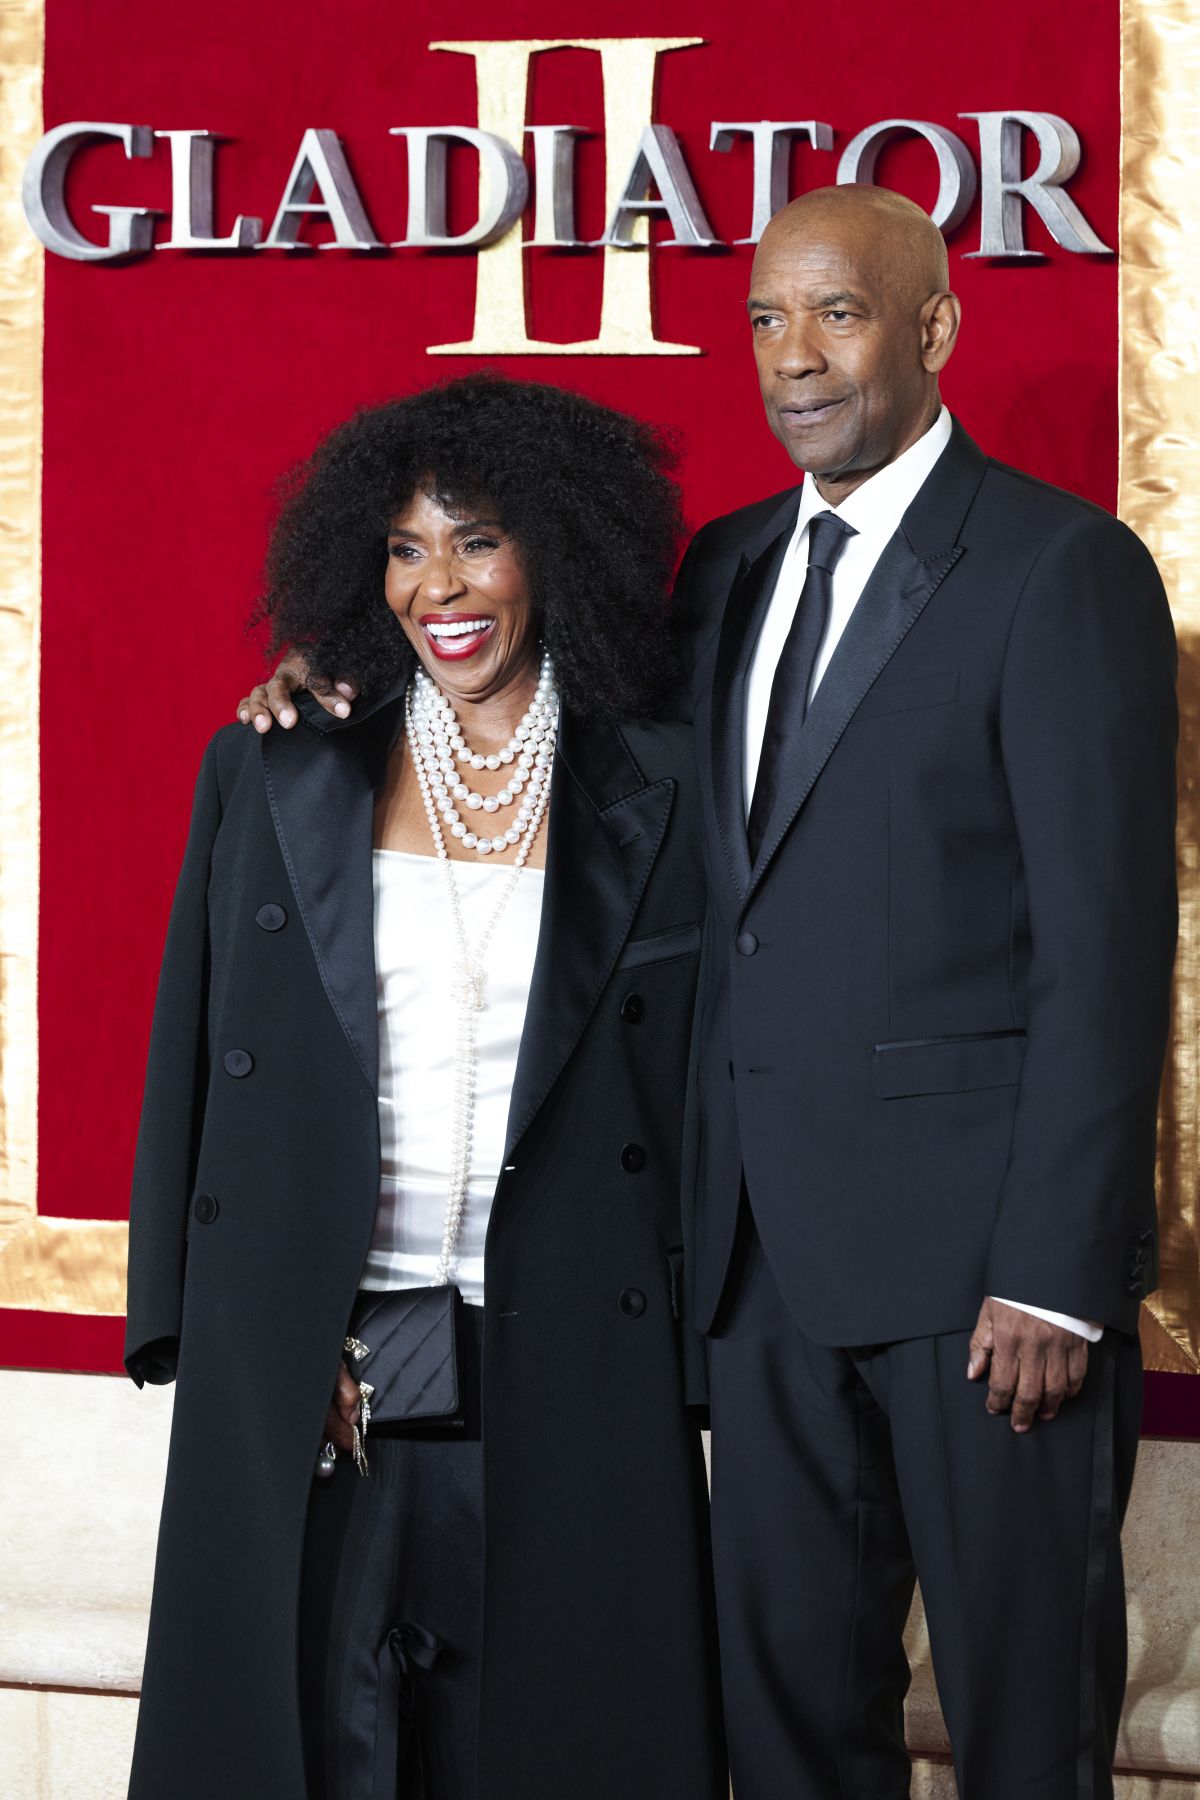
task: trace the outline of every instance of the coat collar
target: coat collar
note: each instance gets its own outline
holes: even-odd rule
[[[671,779],[648,782],[617,723],[578,720],[564,710],[554,767],[542,917],[527,1016],[515,1076],[507,1134],[509,1154],[529,1127],[573,1051],[621,952],[665,834],[676,787]],[[404,683],[338,721],[307,697],[299,702],[304,728],[285,734],[274,730],[260,739],[268,796],[285,865],[328,999],[373,1092],[378,1087],[378,1023],[374,951],[373,820],[376,794],[403,719]]]
[[[675,794],[673,779],[648,782],[618,725],[600,721],[581,721],[563,712],[552,787],[543,910],[525,1028],[522,1037],[509,1112],[506,1162],[535,1118],[582,1035],[626,941],[665,834]]]
[[[267,793],[277,835],[301,919],[308,936],[327,997],[372,1091],[378,1085],[378,1035],[374,948],[374,888],[372,854],[375,799],[392,745],[403,724],[404,685],[399,685],[342,721],[328,714],[308,695],[298,700],[301,723],[286,734],[276,727],[260,739]]]

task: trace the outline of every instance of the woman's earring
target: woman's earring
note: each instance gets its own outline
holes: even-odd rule
[[[332,1441],[327,1441],[318,1459],[315,1472],[318,1479],[328,1479],[333,1475],[335,1466],[337,1451]]]

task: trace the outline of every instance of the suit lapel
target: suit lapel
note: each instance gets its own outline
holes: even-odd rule
[[[751,896],[866,694],[963,552],[956,539],[986,467],[986,459],[956,421],[950,442],[882,554],[856,606],[791,749],[789,762],[748,888]]]
[[[898,531],[881,556],[857,604],[789,752],[778,795],[748,887],[752,893],[865,694],[897,648],[962,550],[954,547],[931,559],[917,558]]]
[[[790,542],[799,503],[800,489],[791,494],[744,551],[724,610],[711,685],[710,768],[714,811],[724,852],[735,886],[744,897],[750,888],[751,869],[747,838],[744,781],[745,702],[747,677],[764,618]]]
[[[549,831],[543,907],[535,965],[509,1111],[506,1160],[531,1123],[581,1037],[624,944],[662,842],[674,798],[674,781],[647,783],[616,724],[581,722],[563,713],[548,818]]]
[[[329,718],[314,701],[300,701],[302,723],[289,737],[274,729],[261,740],[266,787],[276,832],[297,905],[331,1006],[373,1091],[378,1085],[378,1022],[374,952],[373,823],[375,797],[392,743],[402,723],[402,688],[388,694],[344,723]]]

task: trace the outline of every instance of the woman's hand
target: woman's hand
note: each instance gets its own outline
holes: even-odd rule
[[[344,1364],[339,1363],[333,1398],[327,1415],[323,1441],[331,1441],[339,1449],[348,1452],[353,1450],[353,1426],[357,1423],[360,1412],[360,1395],[358,1386]]]
[[[243,724],[251,723],[260,734],[269,730],[275,718],[286,730],[295,725],[298,715],[292,696],[298,688],[306,688],[327,711],[341,718],[349,717],[350,703],[358,696],[354,683],[344,679],[332,683],[311,670],[302,652],[293,649],[284,656],[267,682],[256,686],[250,695],[238,702],[237,715]]]

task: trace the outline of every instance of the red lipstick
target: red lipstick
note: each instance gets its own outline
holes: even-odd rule
[[[496,626],[496,618],[485,615],[431,614],[423,615],[418,621],[435,656],[440,660],[463,660],[474,655],[491,636]]]

